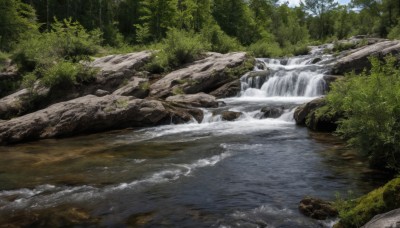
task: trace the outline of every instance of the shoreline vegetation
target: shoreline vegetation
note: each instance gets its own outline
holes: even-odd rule
[[[231,83],[254,65],[254,57],[281,57],[309,54],[310,47],[329,43],[333,46],[325,52],[342,58],[341,67],[333,70],[335,79],[330,84],[330,90],[325,99],[304,105],[295,113],[297,124],[308,126],[312,130],[333,131],[370,160],[371,167],[386,171],[395,177],[400,171],[400,93],[399,44],[393,43],[386,47],[380,47],[383,43],[400,38],[400,5],[394,0],[373,1],[353,0],[351,5],[339,5],[332,0],[305,0],[297,8],[267,0],[233,1],[223,0],[143,1],[137,0],[109,1],[68,1],[61,3],[52,0],[44,1],[1,0],[0,8],[0,97],[3,98],[19,90],[27,89],[23,99],[15,111],[1,114],[0,124],[8,120],[43,108],[53,103],[44,103],[45,98],[58,103],[62,97],[76,98],[83,88],[90,88],[100,71],[89,66],[90,62],[103,56],[151,50],[151,54],[146,54],[131,73],[143,73],[146,80],[137,81],[140,89],[134,93],[148,95],[152,84],[177,69],[183,69],[188,65],[217,53],[247,52],[238,65],[215,74],[225,77],[219,84]],[[340,222],[334,227],[360,227],[374,216],[400,207],[400,178],[395,178],[384,186],[358,199],[338,200],[335,205],[339,212]],[[193,111],[181,111],[186,108],[160,102],[155,105],[168,107],[168,112],[160,111],[169,118],[180,116],[175,119],[179,123],[193,116]],[[177,81],[173,91],[168,91],[168,95],[181,95],[196,88],[201,81],[192,81],[182,78]],[[375,44],[377,48],[361,58],[346,62],[346,57]],[[133,103],[141,103],[141,101],[112,101],[115,110],[120,110]],[[120,88],[129,83],[126,78],[119,82]],[[164,115],[156,121],[164,122]]]

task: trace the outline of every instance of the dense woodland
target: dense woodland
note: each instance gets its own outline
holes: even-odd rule
[[[400,35],[399,20],[400,12],[400,2],[393,0],[354,0],[348,5],[340,5],[332,0],[305,0],[300,6],[292,8],[285,4],[279,4],[274,0],[158,0],[152,1],[128,0],[3,0],[0,3],[0,49],[7,52],[14,49],[19,39],[36,32],[46,32],[51,31],[55,22],[71,18],[73,22],[77,21],[88,31],[101,31],[101,44],[116,47],[127,45],[141,45],[159,42],[166,37],[168,30],[174,28],[208,36],[209,40],[214,45],[210,48],[222,51],[247,47],[251,50],[267,49],[262,54],[271,54],[280,55],[293,53],[293,45],[304,45],[310,41],[320,41],[340,39],[359,34],[395,38]],[[224,43],[229,47],[219,47],[218,42]],[[283,53],[279,53],[279,49],[287,50]]]

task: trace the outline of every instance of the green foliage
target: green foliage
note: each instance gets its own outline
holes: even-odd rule
[[[62,61],[47,69],[42,72],[43,76],[41,79],[41,83],[49,88],[67,88],[79,83],[79,84],[87,82],[91,80],[95,76],[95,71],[78,63],[74,63],[66,61]],[[32,82],[33,77],[28,74],[29,78],[28,79]]]
[[[384,186],[373,191],[357,199],[353,200],[338,200],[335,206],[338,207],[340,220],[339,224],[345,227],[353,228],[360,227],[372,219],[375,215],[387,212],[394,209],[400,207],[400,178],[396,178],[389,182]]]
[[[334,46],[332,50],[334,52],[340,52],[356,48],[357,47],[357,43],[355,42],[340,42],[336,41],[335,43],[334,41]]]
[[[348,140],[349,144],[354,146],[369,158],[370,163],[373,167],[384,168],[388,168],[396,171],[400,171],[400,91],[400,70],[395,65],[396,59],[393,57],[386,57],[385,64],[374,58],[371,59],[372,68],[370,74],[365,72],[360,75],[351,74],[347,76],[345,80],[340,80],[332,84],[332,89],[327,98],[328,103],[334,110],[344,113],[346,118],[340,121],[337,133],[344,138]]]
[[[9,55],[5,53],[0,51],[0,71],[2,71],[5,67],[6,63],[9,58]]]
[[[210,45],[203,40],[201,36],[192,32],[188,32],[183,30],[172,29],[167,33],[167,37],[163,40],[162,44],[162,50],[154,54],[153,60],[147,65],[147,69],[151,72],[155,73],[159,73],[167,71],[171,68],[178,67],[184,64],[189,63],[199,58],[203,52],[210,49]]]
[[[98,30],[90,32],[88,32],[77,22],[73,22],[70,20],[65,20],[62,22],[57,22],[52,25],[52,31],[36,35],[34,34],[20,42],[16,51],[14,52],[13,59],[23,70],[31,71],[37,67],[48,67],[52,65],[56,62],[65,59],[76,62],[88,58],[89,55],[95,54],[98,50],[101,39],[100,38],[101,34]]]
[[[207,42],[211,44],[211,51],[222,53],[225,53],[233,51],[238,51],[243,49],[243,48],[237,40],[237,39],[231,37],[224,33],[218,25],[211,25],[211,26],[203,28],[201,32],[201,34],[206,41]]]
[[[0,3],[0,50],[10,51],[15,42],[23,37],[27,34],[32,33],[37,31],[37,27],[35,11],[31,6],[23,3],[19,0],[2,0]]]

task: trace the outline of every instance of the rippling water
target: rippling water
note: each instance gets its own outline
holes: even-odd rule
[[[303,217],[297,210],[298,203],[306,194],[327,199],[334,199],[335,194],[345,195],[350,191],[355,195],[365,193],[383,182],[378,174],[368,169],[364,161],[356,156],[354,152],[345,148],[343,144],[329,134],[317,134],[296,126],[292,118],[294,107],[314,98],[322,88],[309,88],[305,90],[297,86],[298,91],[308,91],[302,96],[282,95],[283,87],[270,95],[266,84],[255,87],[245,85],[241,97],[225,99],[226,106],[216,109],[204,110],[206,117],[203,123],[192,123],[141,129],[132,129],[65,139],[46,140],[8,147],[0,147],[0,224],[7,224],[31,226],[53,226],[70,225],[122,227],[128,226],[155,227],[330,227],[333,221],[320,222]],[[302,72],[312,56],[301,59],[292,59],[292,66],[271,66],[280,75],[269,75],[270,79],[284,75],[279,67],[292,72],[290,81],[296,84],[295,69],[300,69],[293,64],[301,65]],[[260,109],[267,106],[285,106],[285,113],[279,118],[260,119]],[[244,114],[234,122],[222,121],[218,114],[224,110],[239,111]],[[313,68],[310,72],[315,72],[319,80],[307,80],[317,86],[322,84],[321,72]],[[278,61],[265,63],[279,65]]]

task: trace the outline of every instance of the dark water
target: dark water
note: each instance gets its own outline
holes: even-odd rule
[[[196,123],[135,130],[129,130],[61,140],[48,140],[10,147],[2,147],[0,161],[0,220],[3,224],[39,221],[39,226],[73,224],[109,226],[180,227],[281,227],[313,227],[328,226],[330,222],[320,223],[304,217],[297,211],[298,202],[307,194],[333,200],[337,193],[346,195],[349,190],[355,195],[367,192],[378,184],[376,175],[372,175],[363,162],[330,135],[309,133],[307,129],[296,127],[293,122],[282,119],[257,119],[247,116],[235,122],[218,121],[200,124]],[[253,107],[257,105],[248,101],[230,101],[225,109]]]
[[[9,147],[0,147],[0,226],[51,227],[69,226],[117,227],[330,227],[334,221],[319,222],[302,216],[297,210],[298,202],[308,194],[333,201],[336,194],[346,197],[350,191],[353,197],[365,193],[384,182],[384,178],[367,168],[366,163],[331,135],[311,133],[307,129],[296,126],[292,118],[294,107],[314,98],[311,97],[293,97],[293,93],[314,96],[319,94],[323,85],[323,67],[307,67],[313,56],[291,59],[289,66],[280,65],[280,61],[268,61],[276,75],[266,80],[264,86],[252,88],[244,86],[241,97],[224,100],[227,106],[214,110],[204,110],[206,115],[204,122],[142,129],[133,129],[58,140],[46,140]],[[261,108],[268,106],[285,106],[285,113],[277,119],[260,119]],[[234,122],[221,121],[219,115],[212,115],[223,110],[240,111],[244,115]]]

